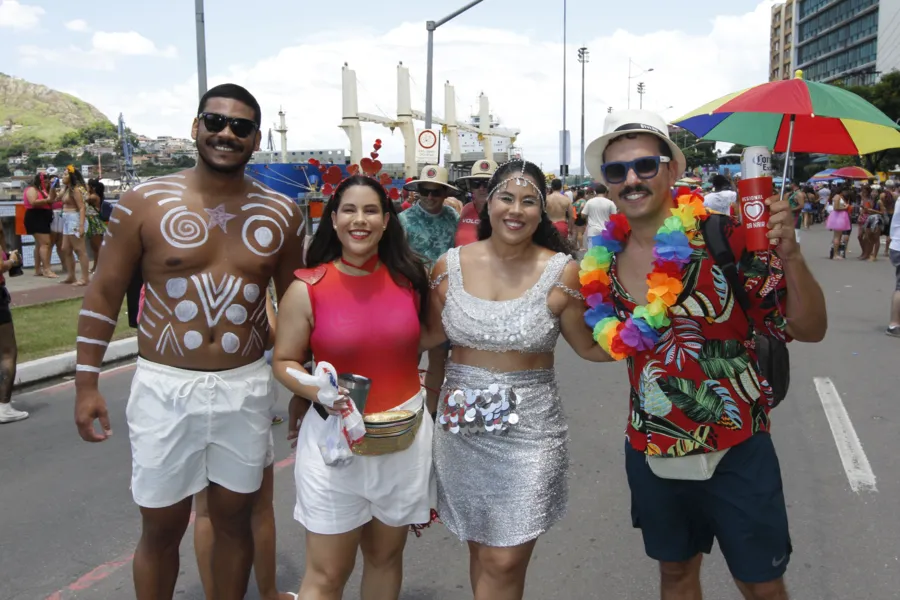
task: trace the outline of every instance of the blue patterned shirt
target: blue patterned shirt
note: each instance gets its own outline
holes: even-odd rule
[[[400,222],[406,232],[408,240],[413,251],[425,258],[428,262],[428,268],[453,246],[459,217],[455,210],[445,205],[438,214],[432,214],[422,208],[418,203],[400,214]]]

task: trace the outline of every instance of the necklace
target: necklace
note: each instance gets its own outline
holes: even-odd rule
[[[620,318],[613,303],[609,273],[615,254],[621,252],[630,233],[630,225],[623,214],[613,214],[603,231],[592,239],[592,247],[582,260],[580,273],[581,291],[588,306],[584,316],[585,322],[593,331],[594,340],[616,361],[655,347],[662,329],[670,324],[669,311],[683,289],[684,270],[693,251],[690,242],[696,234],[701,220],[705,220],[709,214],[699,198],[690,196],[679,196],[676,208],[671,209],[672,216],[668,217],[655,235],[654,259],[653,267],[647,277],[647,303],[636,307],[631,315]]]
[[[341,255],[340,259],[341,263],[346,266],[372,274],[376,269],[379,259],[379,255],[376,253],[362,264],[361,266],[356,265],[346,260]]]

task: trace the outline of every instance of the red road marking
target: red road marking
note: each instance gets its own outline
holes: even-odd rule
[[[82,576],[64,588],[49,595],[43,600],[68,600],[74,598],[74,592],[86,590],[105,580],[122,568],[132,562],[134,557],[133,552],[103,564]],[[274,464],[274,472],[277,473],[286,467],[295,464],[295,455],[293,454]],[[189,526],[195,522],[195,514],[192,510],[190,517]]]

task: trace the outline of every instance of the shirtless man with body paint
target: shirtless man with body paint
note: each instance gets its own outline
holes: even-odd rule
[[[212,89],[202,98],[192,131],[200,158],[195,168],[142,183],[124,195],[113,212],[104,243],[104,266],[93,279],[85,296],[78,329],[75,420],[82,439],[99,443],[112,434],[105,401],[98,389],[99,369],[129,282],[120,275],[141,268],[147,292],[139,326],[139,358],[126,412],[133,455],[132,492],[142,514],[142,534],[134,557],[134,578],[137,600],[172,599],[179,567],[179,545],[190,519],[192,495],[206,489],[208,511],[214,533],[212,556],[213,592],[215,600],[243,599],[254,554],[250,518],[266,465],[271,463],[271,423],[274,394],[272,374],[263,356],[267,343],[266,284],[273,277],[279,297],[294,279],[293,271],[302,267],[303,219],[295,202],[244,176],[244,168],[260,141],[260,107],[252,95],[239,86],[227,84]]]

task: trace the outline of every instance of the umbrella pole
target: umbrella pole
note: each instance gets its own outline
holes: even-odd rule
[[[792,142],[795,120],[795,115],[790,115],[789,131],[785,155],[785,159],[780,196],[780,200],[784,200],[784,198],[786,187],[786,181],[791,152]]]

